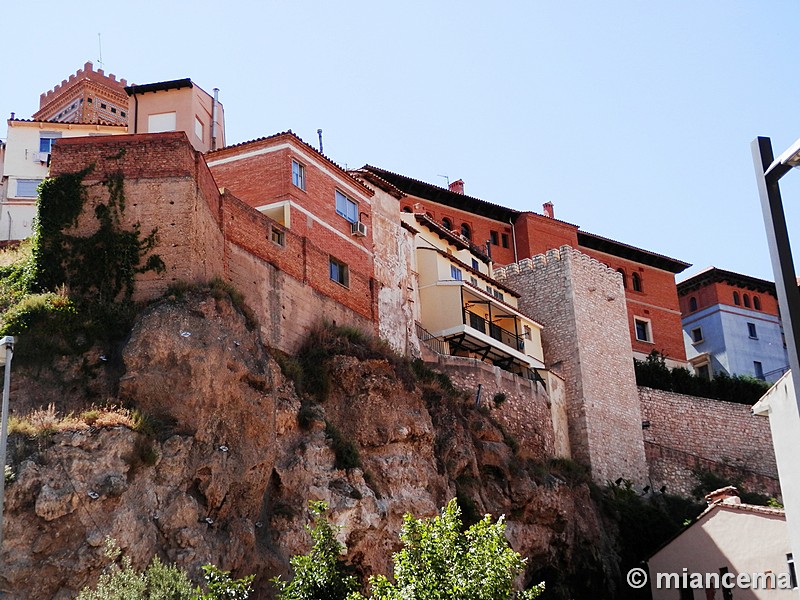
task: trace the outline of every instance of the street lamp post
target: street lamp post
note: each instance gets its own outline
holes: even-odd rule
[[[778,181],[793,167],[800,166],[800,140],[796,141],[789,149],[776,159],[774,159],[771,141],[769,137],[757,137],[751,145],[763,215],[768,241],[782,323],[784,328],[789,364],[795,383],[795,403],[800,414],[800,364],[798,360],[798,345],[800,345],[800,292],[798,286]]]
[[[5,336],[0,341],[0,347],[5,347],[5,353],[0,355],[0,366],[5,366],[4,381],[2,396],[2,414],[0,418],[0,467],[3,471],[0,477],[0,556],[2,552],[3,543],[4,507],[5,475],[8,423],[10,382],[11,365],[15,338],[11,336]]]

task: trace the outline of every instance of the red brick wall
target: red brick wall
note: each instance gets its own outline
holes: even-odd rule
[[[632,347],[634,351],[648,354],[654,349],[672,359],[685,362],[686,357],[682,331],[680,307],[673,273],[604,253],[588,248],[581,248],[582,252],[604,263],[616,271],[621,269],[625,274],[627,304]],[[634,324],[634,316],[650,320],[653,343],[642,342],[636,339]],[[635,271],[641,278],[641,292],[633,290],[632,276]]]
[[[530,212],[520,214],[515,225],[519,259],[528,258],[539,254],[543,254],[552,249],[566,245],[578,249],[577,233],[578,227],[570,224]]]
[[[364,317],[373,320],[377,319],[372,246],[371,197],[373,192],[290,134],[284,134],[208,155],[211,170],[217,183],[233,193],[242,203],[233,203],[225,219],[225,232],[228,239],[298,278],[323,294],[340,302]],[[290,226],[285,232],[287,248],[279,249],[268,239],[270,219],[251,214],[246,205],[256,207],[288,200],[292,202]],[[338,190],[357,203],[360,219],[367,224],[367,234],[364,238],[351,235],[351,223],[336,212],[335,194]],[[329,263],[330,256],[346,264],[349,272],[349,286],[345,287],[330,278]],[[292,184],[292,159],[305,166],[306,190]],[[258,155],[226,162],[217,162],[260,150],[269,150]]]
[[[775,316],[779,315],[777,298],[768,293],[757,292],[723,282],[715,282],[693,291],[680,297],[680,309],[682,314],[687,315],[692,312],[689,306],[690,298],[697,298],[697,310],[718,304],[736,306],[733,299],[733,292],[738,292],[740,300],[739,308],[745,308],[743,298],[746,293],[750,299],[750,308],[754,309],[753,299],[757,296],[760,301],[761,312]]]

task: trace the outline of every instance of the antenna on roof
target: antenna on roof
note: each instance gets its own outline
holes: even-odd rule
[[[447,182],[449,189],[450,184],[450,180],[448,175],[442,175],[440,174],[436,176],[440,177],[445,178]]]
[[[102,56],[102,50],[101,33],[98,33],[99,56],[98,62],[100,70],[104,68]]]

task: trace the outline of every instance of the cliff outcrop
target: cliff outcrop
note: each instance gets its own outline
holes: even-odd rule
[[[528,560],[527,583],[547,577],[555,589],[568,583],[572,597],[611,588],[617,559],[612,541],[584,477],[553,462],[524,459],[492,413],[503,408],[480,409],[438,377],[390,356],[333,354],[324,360],[330,389],[322,402],[299,391],[240,311],[226,297],[190,293],[183,299],[165,299],[142,311],[116,359],[101,363],[89,389],[147,415],[140,432],[122,426],[60,432],[36,439],[11,436],[14,482],[7,488],[5,545],[1,557],[0,590],[14,598],[68,598],[97,578],[104,562],[102,541],[110,535],[139,567],[156,554],[198,576],[200,565],[211,562],[238,575],[256,573],[256,598],[272,596],[271,576],[287,573],[289,557],[308,549],[305,508],[309,499],[327,500],[348,550],[348,560],[364,575],[389,572],[403,514],[432,515],[451,498],[457,496],[467,518],[487,512],[507,515],[509,542]],[[32,385],[42,367],[15,366],[13,391],[27,406],[54,403],[58,411],[75,410],[79,402],[79,369],[65,366],[69,359],[61,359],[62,388],[74,390],[60,398],[57,385]],[[291,359],[283,358],[283,369],[291,374]],[[344,469],[342,451],[352,453]]]

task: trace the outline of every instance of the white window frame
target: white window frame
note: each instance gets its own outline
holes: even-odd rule
[[[14,197],[21,198],[34,198],[34,199],[38,197],[38,187],[43,180],[41,179],[29,179],[16,179],[16,188]],[[32,185],[31,193],[24,194],[20,193],[20,184],[23,184],[23,186],[27,186]]]
[[[292,181],[293,185],[305,191],[306,189],[306,182],[305,165],[294,159],[292,159]]]
[[[646,318],[635,316],[634,319],[634,330],[635,336],[637,341],[648,343],[653,343],[653,335],[652,331],[651,320]],[[642,323],[645,327],[647,339],[644,339],[639,336],[639,330],[638,323]]]
[[[453,265],[450,265],[450,271],[451,279],[457,281],[463,281],[463,274],[461,270],[457,267]]]
[[[346,195],[338,190],[335,190],[335,201],[336,213],[344,218],[351,223],[359,222],[359,212],[357,203]]]

